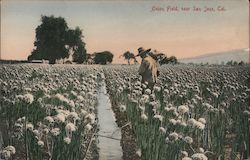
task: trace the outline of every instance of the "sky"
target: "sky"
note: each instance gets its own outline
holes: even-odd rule
[[[173,55],[179,58],[195,57],[203,54],[249,48],[249,4],[248,0],[174,0],[149,1],[137,0],[133,1],[125,0],[97,0],[93,1],[73,0],[47,0],[43,1],[39,0],[1,0],[1,59],[6,59],[25,60],[31,52],[34,47],[33,43],[35,39],[35,30],[37,26],[41,24],[41,15],[51,15],[64,17],[70,28],[80,27],[83,31],[84,36],[83,40],[86,44],[86,48],[88,53],[104,51],[111,51],[114,55],[114,59],[113,63],[125,63],[120,56],[126,51],[130,51],[136,54],[139,47],[150,48],[166,54],[169,56]],[[183,10],[183,8],[189,8],[189,10]]]

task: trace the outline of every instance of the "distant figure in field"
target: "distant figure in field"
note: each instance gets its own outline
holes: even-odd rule
[[[141,66],[140,64],[139,71],[139,75],[143,76],[142,77],[142,83],[143,83],[147,82],[150,89],[153,89],[154,85],[156,82],[157,78],[159,75],[157,58],[151,51],[151,49],[147,49],[146,51],[143,47],[139,47],[141,48],[138,48],[138,55],[136,56],[140,56],[142,59]]]

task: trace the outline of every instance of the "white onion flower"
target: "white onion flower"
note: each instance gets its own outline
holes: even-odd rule
[[[125,112],[126,110],[126,106],[124,105],[120,105],[119,108],[120,112]]]
[[[201,130],[204,130],[205,126],[203,123],[197,121],[195,125],[197,125],[195,127]]]
[[[205,152],[204,149],[200,147],[199,150],[200,153],[204,153]]]
[[[161,123],[163,120],[163,116],[158,114],[153,116],[155,117],[154,118],[159,120]]]
[[[164,127],[160,127],[159,130],[161,133],[166,133],[166,129]]]
[[[187,121],[187,125],[191,127],[195,127],[197,121],[194,119],[192,118]]]
[[[90,113],[92,114],[88,114],[85,118],[92,124],[96,123],[95,122],[95,118],[96,118],[94,113]]]
[[[60,133],[60,128],[52,128],[54,129],[50,129],[52,130],[50,131],[53,136],[58,136]]]
[[[62,113],[57,114],[54,118],[55,120],[55,121],[63,123],[65,122],[65,115]]]
[[[4,151],[0,151],[0,158],[2,158],[3,156],[3,158],[8,160],[8,158],[9,160],[11,156],[11,152],[7,150],[2,150]]]
[[[58,93],[55,95],[55,99],[56,98],[62,102],[69,103],[69,100],[68,99],[64,97],[65,96]]]
[[[143,94],[140,100],[140,103],[143,104],[144,104],[149,102],[149,95]]]
[[[187,136],[185,138],[184,136],[184,141],[189,144],[192,144],[193,143],[193,139],[191,137]]]
[[[83,96],[79,95],[78,97],[77,95],[77,100],[79,100],[81,102],[85,101],[84,100]]]
[[[44,134],[48,134],[49,133],[49,129],[48,128],[44,128],[43,131]]]
[[[170,111],[170,108],[169,107],[165,107],[164,110],[168,112]]]
[[[34,127],[33,124],[29,123],[27,124],[26,125],[26,129],[27,129],[31,131],[35,128]]]
[[[84,117],[89,113],[85,110],[83,109],[80,110],[80,115],[82,115]]]
[[[76,131],[77,127],[72,123],[67,123],[67,125],[65,127],[66,132],[72,132]]]
[[[189,110],[188,106],[182,105],[177,108],[179,109],[177,109],[180,114],[183,114],[189,111]]]
[[[69,92],[74,96],[76,97],[77,95],[78,94],[74,91]]]
[[[148,118],[146,114],[144,113],[142,113],[141,116],[142,120],[146,121],[147,119],[148,121]]]
[[[34,132],[33,133],[38,137],[40,136],[40,134],[38,130],[36,129],[32,131]]]
[[[214,92],[212,92],[212,95],[216,98],[218,98],[218,93]]]
[[[11,146],[9,146],[5,147],[2,151],[0,149],[0,160],[2,158],[6,159],[10,159],[12,157],[10,156],[16,153],[15,147]]]
[[[16,152],[16,150],[14,146],[8,146],[3,149],[6,150],[10,151],[11,154],[15,154]]]
[[[185,127],[188,125],[183,121],[181,121],[180,126]]]
[[[79,120],[80,119],[77,113],[75,112],[70,112],[68,116],[66,117],[68,118],[72,118],[75,122],[75,120]]]
[[[202,105],[208,109],[210,109],[215,108],[213,106],[207,103],[203,103]]]
[[[169,120],[171,124],[176,125],[177,123],[178,122],[174,119],[171,119]]]
[[[164,93],[167,94],[169,94],[169,90],[168,89],[164,89]]]
[[[49,122],[49,123],[53,123],[54,121],[54,119],[50,116],[48,116],[43,119]]]
[[[199,118],[198,121],[205,125],[206,124],[206,120],[203,118]]]
[[[250,117],[250,111],[246,110],[242,112],[244,113],[243,114],[248,117]]]
[[[86,127],[87,131],[90,131],[92,129],[92,125],[88,123],[85,127]]]
[[[188,157],[188,152],[185,151],[181,151],[181,153],[184,157]]]
[[[26,93],[28,94],[23,95],[23,98],[26,103],[31,104],[34,100],[34,96],[32,94]]]
[[[173,133],[170,133],[168,137],[169,137],[170,140],[175,140],[173,141],[178,140],[179,135],[175,132],[171,132]]]
[[[136,153],[140,158],[142,154],[141,152],[141,149],[138,149],[136,152]]]
[[[150,95],[151,94],[151,90],[149,88],[145,90],[145,94]]]
[[[69,137],[65,137],[64,140],[64,141],[66,144],[70,144],[71,143],[71,139]]]
[[[202,153],[196,153],[191,156],[193,160],[208,160],[208,158]]]
[[[40,140],[38,142],[38,146],[43,147],[44,146],[44,142]]]
[[[171,142],[170,141],[169,137],[166,137],[165,142],[167,143]]]
[[[161,91],[161,87],[155,86],[153,87],[155,88],[153,88],[155,92],[160,92]]]

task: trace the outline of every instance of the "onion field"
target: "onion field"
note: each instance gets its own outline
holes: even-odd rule
[[[139,65],[60,65],[32,64],[0,64],[0,159],[9,160],[83,160],[98,159],[98,125],[97,92],[100,85],[100,79],[104,80],[108,93],[113,105],[119,112],[120,117],[116,115],[116,119],[127,118],[129,124],[124,127],[130,127],[134,134],[136,146],[135,152],[141,160],[210,160],[224,159],[237,160],[249,159],[250,153],[250,66],[211,66],[177,65],[164,65],[159,67],[160,75],[153,89],[149,89],[146,84],[142,84],[138,71]]]

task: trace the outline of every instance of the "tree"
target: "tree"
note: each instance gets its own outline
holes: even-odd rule
[[[112,53],[108,51],[103,51],[105,52],[98,52],[94,54],[94,60],[95,64],[100,64],[104,65],[108,63],[111,63],[113,59],[113,55]]]
[[[161,60],[165,58],[166,57],[168,57],[163,53],[157,53],[155,54],[157,58],[157,59]]]
[[[174,64],[178,64],[176,63],[178,62],[176,57],[174,56],[172,56],[168,58],[168,63]]]
[[[168,63],[173,64],[177,64],[178,62],[177,58],[174,56],[172,56],[168,58],[167,57],[166,55],[161,61],[160,59],[160,63],[159,61],[160,65],[166,64],[170,64]]]
[[[134,64],[138,64],[138,62],[136,58],[134,58]]]
[[[67,36],[68,36],[67,38],[69,46],[72,48],[73,52],[73,53],[72,57],[74,62],[79,63],[84,63],[82,62],[86,61],[87,57],[86,49],[85,48],[85,44],[82,40],[83,35],[82,34],[82,30],[78,27],[76,27],[75,30],[70,29],[68,32]]]
[[[86,63],[89,64],[94,64],[94,54],[91,54],[87,53],[86,56]]]
[[[241,61],[237,64],[241,66],[245,64],[243,61]]]
[[[238,62],[237,61],[233,61],[233,65],[238,65]]]
[[[34,48],[31,54],[28,58],[29,62],[31,60],[37,59],[40,60],[42,59],[49,60],[49,63],[54,64],[57,59],[61,59],[68,58],[71,52],[73,52],[73,54],[78,54],[73,57],[77,57],[77,61],[80,60],[80,63],[84,58],[84,54],[86,54],[85,45],[82,40],[82,32],[78,26],[75,30],[73,30],[68,28],[67,24],[64,18],[60,17],[56,17],[52,16],[41,16],[41,22],[42,22],[36,29],[36,39],[34,43]]]
[[[231,61],[233,60],[229,61],[225,64],[228,65],[233,65],[233,61]]]
[[[75,51],[74,52],[72,56],[73,60],[73,62],[79,63],[80,64],[84,62],[87,58],[86,50],[84,46],[81,44],[79,44],[79,45]]]
[[[124,53],[123,53],[122,57],[123,56],[126,61],[127,59],[127,61],[130,66],[130,59],[134,59],[134,62],[136,62],[135,55],[132,53],[128,51],[127,51]]]
[[[157,53],[155,54],[160,65],[165,64],[169,63],[167,61],[167,56],[163,53]]]

